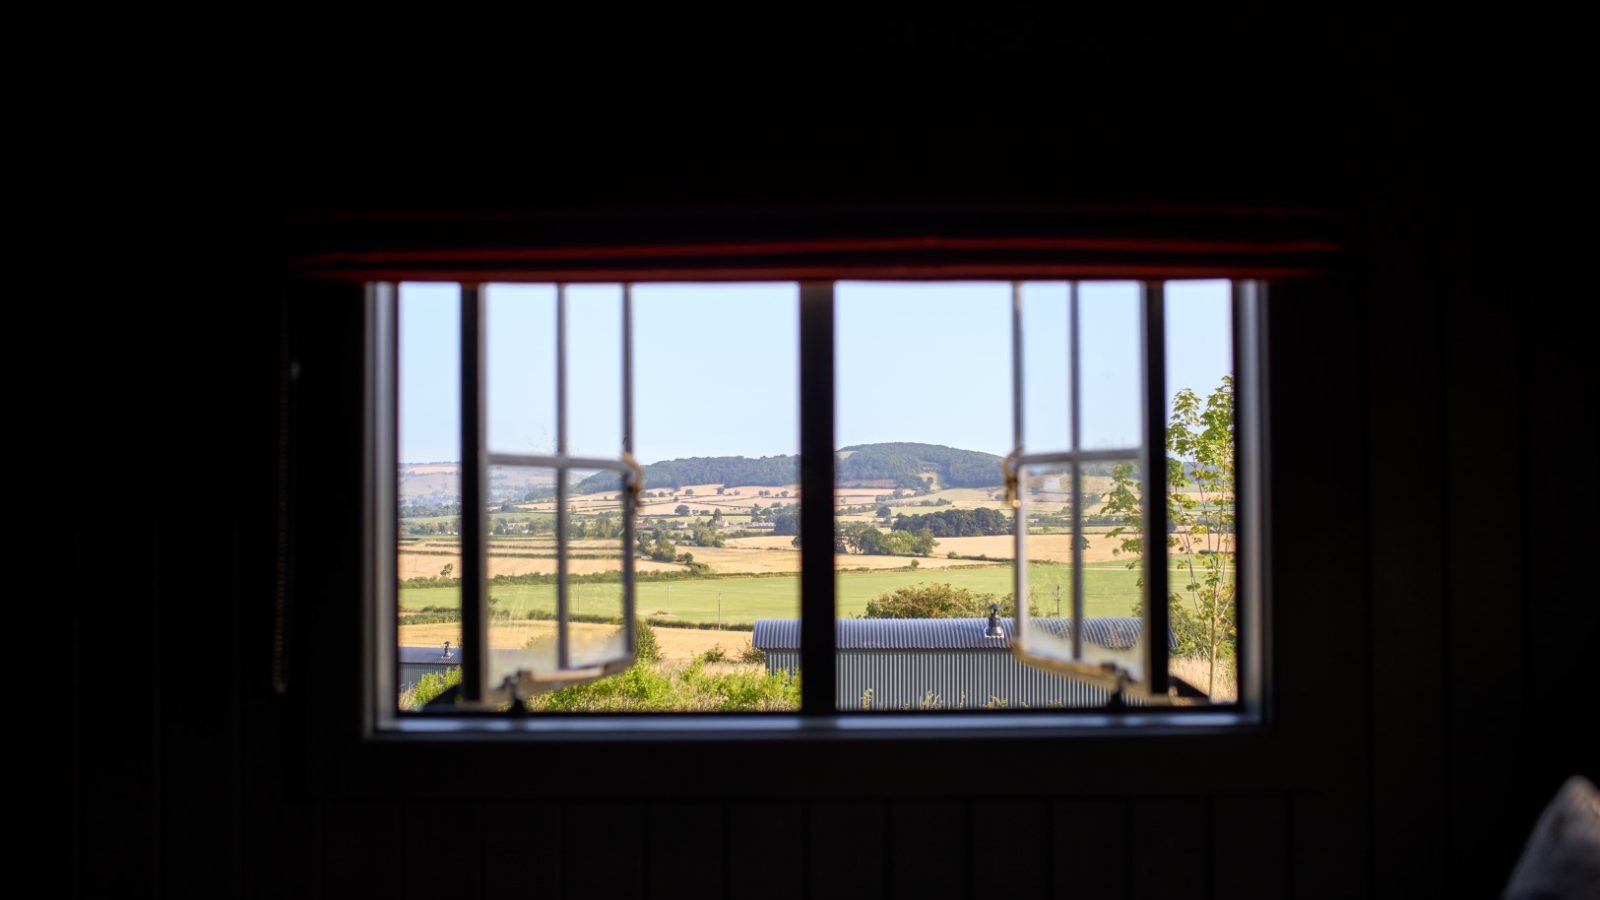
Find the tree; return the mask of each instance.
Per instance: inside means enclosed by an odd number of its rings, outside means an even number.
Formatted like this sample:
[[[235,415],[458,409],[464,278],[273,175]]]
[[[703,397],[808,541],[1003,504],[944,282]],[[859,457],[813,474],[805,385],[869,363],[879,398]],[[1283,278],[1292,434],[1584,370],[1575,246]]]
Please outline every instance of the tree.
[[[990,593],[977,593],[965,588],[958,588],[946,583],[920,583],[883,594],[868,603],[863,617],[903,619],[928,618],[966,618],[987,617],[992,603],[1003,616],[1012,609],[1012,598],[1009,594],[1001,599]],[[1038,615],[1037,606],[1030,602],[1030,613]]]
[[[1217,661],[1234,655],[1237,637],[1235,534],[1236,515],[1233,378],[1225,375],[1220,385],[1203,401],[1189,388],[1175,394],[1166,434],[1167,467],[1167,561],[1187,575],[1182,584],[1169,585],[1169,618],[1180,655],[1204,655],[1211,670],[1207,693],[1215,694]],[[1138,567],[1143,550],[1141,504],[1133,465],[1120,464],[1113,468],[1111,490],[1105,495],[1101,516],[1122,516],[1125,523],[1110,529],[1109,535],[1123,537],[1116,552],[1132,555],[1127,568]]]
[[[685,504],[680,504],[675,508],[674,513],[678,516],[688,516],[692,510]]]

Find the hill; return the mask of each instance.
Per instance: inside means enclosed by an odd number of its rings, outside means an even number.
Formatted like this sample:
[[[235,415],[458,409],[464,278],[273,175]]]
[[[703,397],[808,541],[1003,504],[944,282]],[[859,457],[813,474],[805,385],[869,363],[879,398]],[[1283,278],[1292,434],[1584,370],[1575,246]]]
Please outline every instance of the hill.
[[[1000,484],[999,455],[923,443],[880,443],[841,448],[836,463],[836,483],[841,486],[869,484],[911,488],[924,486],[923,479],[931,476],[942,487],[986,487]],[[696,484],[715,484],[765,486],[783,486],[798,483],[799,459],[795,454],[757,458],[737,457],[698,457],[662,461],[644,466],[645,483],[650,489],[673,488]],[[593,475],[573,487],[576,493],[591,493],[617,489],[617,476],[610,472]]]

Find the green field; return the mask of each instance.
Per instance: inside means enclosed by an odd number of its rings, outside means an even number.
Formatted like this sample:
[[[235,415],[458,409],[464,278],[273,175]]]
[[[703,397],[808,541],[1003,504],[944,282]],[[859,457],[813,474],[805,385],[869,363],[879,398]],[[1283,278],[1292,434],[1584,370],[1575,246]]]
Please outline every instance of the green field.
[[[751,623],[759,618],[795,618],[799,611],[799,577],[791,575],[759,577],[741,577],[638,583],[638,611],[642,616],[675,618],[688,623],[717,622],[720,593],[722,622]],[[1013,590],[1011,565],[990,566],[934,571],[907,570],[839,573],[837,591],[841,617],[859,617],[869,600],[901,587],[919,583],[945,583],[1002,598]],[[1088,616],[1127,616],[1138,598],[1137,573],[1117,564],[1085,567],[1085,608]],[[1055,613],[1055,587],[1061,585],[1062,613],[1070,613],[1070,567],[1057,564],[1030,565],[1030,591],[1043,614]],[[490,585],[490,595],[515,618],[523,618],[530,609],[554,612],[554,585]],[[589,614],[618,615],[617,584],[573,585],[574,610]],[[400,588],[400,607],[415,610],[427,606],[455,607],[460,602],[457,588]]]

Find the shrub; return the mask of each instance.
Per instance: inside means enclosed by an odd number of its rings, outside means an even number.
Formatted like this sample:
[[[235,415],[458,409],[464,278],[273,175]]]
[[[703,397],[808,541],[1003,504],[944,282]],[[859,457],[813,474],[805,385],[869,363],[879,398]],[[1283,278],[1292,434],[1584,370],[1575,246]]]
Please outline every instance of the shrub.
[[[448,688],[459,685],[462,679],[462,671],[460,667],[451,667],[443,673],[429,672],[423,674],[411,692],[409,709],[419,710],[445,692]]]
[[[718,663],[727,662],[729,657],[725,649],[720,645],[715,645],[699,655],[698,659],[704,663]]]
[[[638,620],[636,624],[635,635],[636,658],[638,663],[651,663],[658,662],[661,658],[660,648],[654,630],[649,623],[643,620]]]

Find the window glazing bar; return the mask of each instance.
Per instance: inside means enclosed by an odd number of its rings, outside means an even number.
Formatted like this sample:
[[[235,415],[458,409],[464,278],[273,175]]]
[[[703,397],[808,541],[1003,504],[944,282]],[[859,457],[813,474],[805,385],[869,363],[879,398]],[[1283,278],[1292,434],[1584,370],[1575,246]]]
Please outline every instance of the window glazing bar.
[[[1240,699],[1253,713],[1263,713],[1268,706],[1266,668],[1271,659],[1267,647],[1270,625],[1266,600],[1268,569],[1266,563],[1264,518],[1266,482],[1265,407],[1262,377],[1265,347],[1262,337],[1265,287],[1258,281],[1235,281],[1232,289],[1235,372],[1234,386],[1236,495],[1235,500],[1235,601],[1237,605],[1237,651],[1235,655]]]
[[[1024,383],[1023,305],[1020,281],[1011,283],[1011,319],[1013,423],[1013,450],[1007,475],[1013,516],[1014,544],[1014,639],[1024,646],[1028,646],[1028,631],[1030,624],[1028,596],[1026,481],[1024,468],[1029,462],[1023,458],[1024,430]]]
[[[515,466],[572,469],[602,469],[623,472],[632,472],[632,466],[624,459],[597,457],[576,457],[561,455],[538,455],[503,453],[491,453],[486,456],[488,464],[492,466]]]
[[[567,473],[565,469],[557,469],[555,491],[555,527],[557,570],[557,664],[560,671],[571,668],[570,654],[568,576],[567,551]],[[556,304],[556,454],[564,458],[567,454],[566,284],[558,284]]]
[[[1083,577],[1083,535],[1081,425],[1081,397],[1079,288],[1078,281],[1069,282],[1069,392],[1070,414],[1071,482],[1073,518],[1071,524],[1071,553],[1072,659],[1076,662],[1083,661],[1083,631],[1082,624],[1084,616]]]
[[[1142,369],[1143,459],[1144,482],[1141,489],[1143,512],[1144,635],[1146,654],[1146,683],[1151,694],[1161,696],[1168,694],[1168,648],[1169,613],[1168,602],[1166,444],[1164,285],[1160,282],[1143,283]]]
[[[802,714],[808,716],[836,714],[836,652],[833,496],[835,475],[835,443],[834,390],[835,384],[834,285],[830,282],[802,282],[800,288],[800,392],[801,494],[800,529],[802,549],[801,594],[801,644]]]
[[[637,469],[633,452],[632,287],[631,283],[623,285],[622,308],[621,386],[622,394],[621,415],[622,459],[617,461],[629,469],[621,479],[623,552],[622,559],[623,616],[626,654],[631,661],[636,653],[637,628],[634,624],[636,617],[635,564],[635,522],[638,492],[642,489],[642,472]]]
[[[487,558],[486,536],[487,478],[485,452],[485,371],[482,349],[484,345],[484,298],[480,285],[462,285],[460,293],[460,432],[462,517],[461,536],[462,687],[461,700],[469,705],[481,702],[484,697],[488,655],[486,570]]]
[[[1076,451],[1065,451],[1020,455],[1014,458],[1013,467],[1058,463],[1097,462],[1121,462],[1137,456],[1143,452],[1142,448],[1100,448]]]

